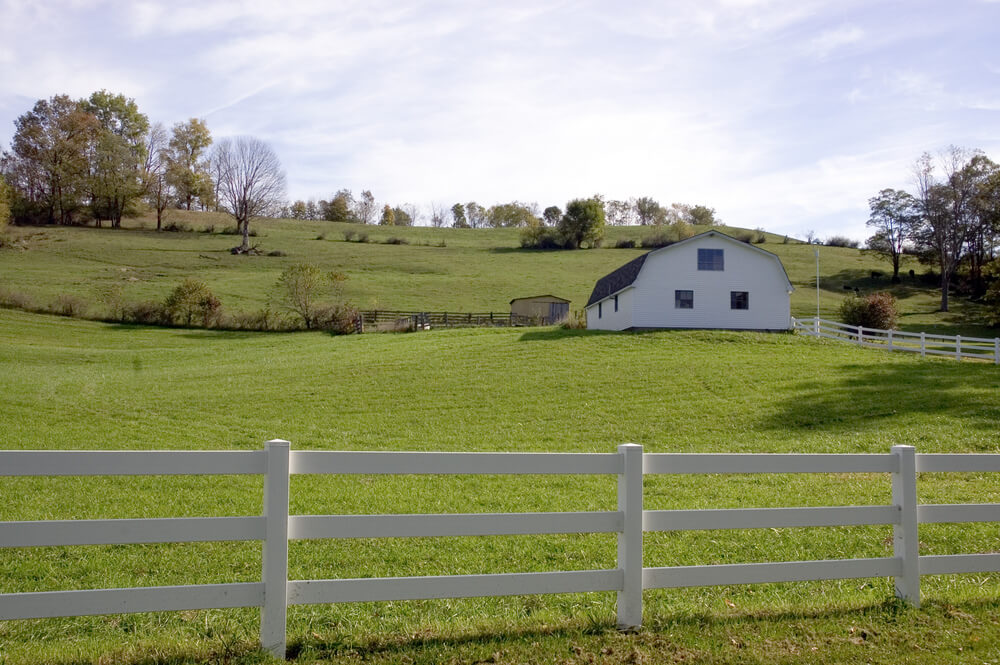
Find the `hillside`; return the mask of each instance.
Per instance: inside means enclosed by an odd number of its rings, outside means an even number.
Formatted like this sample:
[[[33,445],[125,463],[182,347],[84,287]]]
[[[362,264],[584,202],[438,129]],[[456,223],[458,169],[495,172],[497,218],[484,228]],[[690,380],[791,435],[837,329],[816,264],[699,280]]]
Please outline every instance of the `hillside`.
[[[156,233],[151,219],[126,220],[124,230],[64,227],[12,228],[21,249],[0,250],[0,289],[27,295],[44,304],[66,293],[81,298],[97,311],[109,292],[118,288],[126,300],[162,299],[183,277],[204,280],[229,309],[255,310],[267,304],[280,271],[294,263],[308,262],[347,274],[344,296],[360,308],[441,311],[508,311],[511,298],[549,293],[571,299],[573,309],[582,309],[596,280],[646,250],[613,248],[620,239],[640,240],[653,232],[647,227],[609,227],[602,249],[573,251],[521,250],[517,229],[445,229],[360,226],[319,221],[265,220],[253,224],[262,252],[281,252],[282,256],[234,257],[227,251],[237,240],[220,232],[231,223],[221,214],[172,211],[169,221],[197,231]],[[793,316],[813,316],[816,310],[814,249],[820,249],[821,313],[833,316],[848,287],[866,290],[890,288],[887,277],[872,279],[872,271],[888,272],[887,262],[854,249],[805,245],[769,234],[763,248],[780,256],[796,289],[792,299]],[[939,296],[934,284],[906,275],[912,267],[918,275],[926,269],[912,260],[903,266],[904,282],[891,289],[900,300],[903,329],[994,336],[969,316],[971,305],[957,298],[951,314],[936,313]],[[345,242],[345,232],[368,235],[369,242]],[[388,238],[399,238],[409,244],[383,244]]]

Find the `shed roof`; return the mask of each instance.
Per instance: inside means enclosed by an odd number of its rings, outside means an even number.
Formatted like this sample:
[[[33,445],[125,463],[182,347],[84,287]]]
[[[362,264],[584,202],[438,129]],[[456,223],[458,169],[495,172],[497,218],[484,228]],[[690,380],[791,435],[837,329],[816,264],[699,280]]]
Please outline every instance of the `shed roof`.
[[[777,255],[718,231],[710,230],[664,247],[652,250],[636,258],[598,280],[585,307],[589,306],[632,285],[638,276],[647,257],[654,252],[670,250],[704,236],[718,236],[732,242],[768,256],[777,262],[788,284],[789,290],[793,288],[782,263]]]
[[[515,302],[525,300],[532,300],[540,298],[549,298],[565,303],[571,302],[570,300],[547,294],[543,295],[539,295],[528,297],[524,297],[512,299],[509,304],[513,304]]]

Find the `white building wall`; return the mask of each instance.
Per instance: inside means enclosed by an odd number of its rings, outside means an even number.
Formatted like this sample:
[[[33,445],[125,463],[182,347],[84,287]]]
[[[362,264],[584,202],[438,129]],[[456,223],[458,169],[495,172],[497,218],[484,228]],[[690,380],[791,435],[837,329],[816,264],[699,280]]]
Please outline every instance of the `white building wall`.
[[[618,309],[616,313],[614,305],[615,297],[612,296],[600,302],[600,309],[596,303],[586,308],[587,324],[587,329],[608,330],[623,330],[633,327],[633,315],[635,296],[635,288],[629,287],[618,294]]]
[[[713,236],[705,236],[679,246],[654,251],[647,257],[634,285],[634,314],[630,326],[642,328],[716,328],[777,330],[790,328],[790,298],[785,274],[775,258],[762,253],[743,243]],[[724,253],[724,271],[698,270],[697,255],[700,248],[722,249]],[[675,309],[675,290],[692,290],[694,294],[694,309]],[[749,293],[749,310],[731,310],[731,291],[745,291]]]

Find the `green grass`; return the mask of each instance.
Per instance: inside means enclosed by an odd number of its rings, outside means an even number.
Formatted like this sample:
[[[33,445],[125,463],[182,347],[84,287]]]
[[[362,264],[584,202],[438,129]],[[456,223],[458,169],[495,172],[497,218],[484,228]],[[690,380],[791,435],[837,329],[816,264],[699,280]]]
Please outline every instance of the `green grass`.
[[[582,309],[597,279],[644,252],[640,249],[613,249],[617,240],[640,240],[654,231],[643,227],[608,227],[604,249],[580,251],[539,251],[519,249],[518,229],[451,229],[372,227],[316,221],[264,220],[253,223],[262,251],[283,251],[287,256],[232,256],[228,251],[239,238],[218,233],[231,222],[222,214],[171,211],[172,219],[197,230],[212,225],[216,233],[156,233],[150,219],[126,220],[124,230],[54,227],[12,229],[28,250],[0,250],[0,289],[27,294],[43,306],[65,293],[85,299],[94,311],[103,310],[102,297],[119,287],[127,300],[162,300],[184,277],[204,280],[229,310],[257,310],[275,297],[274,285],[283,268],[304,261],[347,274],[344,296],[360,308],[434,311],[507,312],[512,298],[551,293],[572,300],[571,309]],[[834,318],[848,287],[867,291],[890,288],[888,277],[871,278],[872,270],[888,274],[888,262],[855,249],[782,243],[784,237],[767,234],[767,242],[759,246],[780,256],[796,290],[792,296],[793,316],[814,316],[816,309],[814,248],[820,250],[820,308],[824,317]],[[926,269],[910,259],[903,264],[904,283],[891,288],[900,301],[902,329],[993,337],[997,331],[981,327],[979,307],[955,297],[952,313],[938,313],[939,294],[935,287],[908,276],[909,268],[920,274]],[[369,234],[369,243],[344,242],[344,231]],[[405,238],[409,245],[383,245],[389,237]]]
[[[8,449],[255,449],[272,437],[288,438],[295,449],[377,450],[613,451],[620,442],[642,443],[648,452],[886,452],[894,444],[914,444],[920,452],[1000,452],[1000,372],[991,364],[915,358],[789,335],[688,331],[620,335],[550,329],[434,331],[408,335],[257,334],[119,326],[0,310],[0,439]],[[614,594],[592,594],[291,607],[288,628],[296,662],[744,662],[986,662],[1000,659],[1000,580],[994,575],[924,577],[925,609],[915,610],[891,602],[891,581],[877,579],[645,592],[645,629],[636,637],[614,633]],[[252,663],[267,659],[256,650],[257,610],[212,611],[6,622],[0,625],[0,662]],[[292,542],[289,575],[294,579],[613,568],[616,562],[612,535],[577,535]],[[292,513],[484,512],[612,509],[616,501],[613,477],[337,477],[295,476],[292,480]],[[194,544],[35,548],[0,551],[0,592],[260,580],[260,544]],[[260,514],[261,482],[247,477],[7,478],[0,481],[0,520]],[[646,566],[881,556],[892,554],[888,526],[646,534]],[[864,475],[649,477],[644,499],[647,509],[888,503],[889,477]],[[921,474],[921,502],[1000,502],[1000,480],[988,474]],[[1000,535],[993,524],[927,526],[920,531],[922,554],[999,551]]]

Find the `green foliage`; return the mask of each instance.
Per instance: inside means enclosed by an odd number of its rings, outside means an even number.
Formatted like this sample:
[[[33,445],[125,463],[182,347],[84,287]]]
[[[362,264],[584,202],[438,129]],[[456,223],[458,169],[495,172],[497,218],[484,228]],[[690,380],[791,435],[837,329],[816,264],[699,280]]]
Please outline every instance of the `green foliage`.
[[[690,223],[701,226],[714,226],[718,225],[722,222],[717,218],[715,209],[701,205],[695,205],[688,210],[688,215]]]
[[[984,299],[986,306],[986,320],[988,324],[994,327],[1000,327],[1000,259],[996,259],[984,267],[984,273],[990,280]]]
[[[826,239],[823,244],[827,246],[848,248],[855,249],[859,248],[859,241],[840,235],[833,235]]]
[[[844,299],[839,311],[841,321],[849,325],[886,330],[896,329],[899,314],[896,299],[891,293],[880,292],[864,296],[851,295]]]
[[[169,141],[167,179],[175,190],[181,203],[190,211],[196,201],[205,203],[213,198],[213,179],[209,172],[209,162],[205,154],[212,143],[211,134],[204,120],[192,118],[187,121],[175,124],[172,129],[172,135]]]
[[[0,177],[0,235],[4,232],[9,223],[11,215],[11,206],[13,195],[13,190],[6,182],[2,175]]]
[[[641,197],[635,200],[634,206],[636,214],[641,225],[663,225],[666,221],[666,210],[656,200],[651,197]]]
[[[320,307],[318,299],[336,292],[340,283],[347,279],[345,274],[334,272],[325,272],[315,265],[309,264],[296,264],[285,269],[278,278],[277,287],[281,302],[289,310],[300,316],[307,330],[317,326]]]
[[[546,226],[553,227],[557,226],[562,216],[562,210],[557,206],[548,206],[543,212],[543,220]]]
[[[383,208],[382,215],[380,219],[379,224],[383,226],[394,226],[396,223],[396,214],[394,209],[387,204]]]
[[[604,203],[599,199],[595,197],[587,199],[574,199],[567,204],[566,211],[559,223],[558,229],[565,247],[573,249],[585,246],[592,248],[598,246],[604,236],[605,218]]]
[[[641,247],[648,249],[663,247],[670,245],[693,236],[695,232],[692,226],[683,221],[678,220],[670,224],[664,225],[658,225],[655,233],[644,237],[640,241]]]
[[[515,201],[510,203],[494,205],[490,207],[487,213],[488,225],[494,228],[517,227],[526,227],[538,221],[538,219],[529,206]]]
[[[465,212],[465,206],[461,203],[457,203],[452,206],[451,210],[453,217],[453,228],[470,228]]]
[[[171,322],[187,326],[195,324],[208,327],[217,320],[221,309],[221,303],[205,283],[198,280],[187,278],[173,290],[164,302],[163,307]]]
[[[335,222],[353,223],[359,221],[354,211],[355,205],[354,198],[350,190],[342,189],[335,194],[330,201],[321,201],[319,205],[323,219]]]

